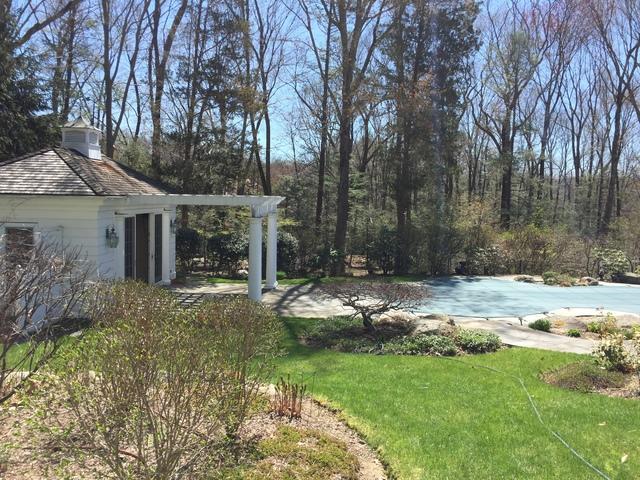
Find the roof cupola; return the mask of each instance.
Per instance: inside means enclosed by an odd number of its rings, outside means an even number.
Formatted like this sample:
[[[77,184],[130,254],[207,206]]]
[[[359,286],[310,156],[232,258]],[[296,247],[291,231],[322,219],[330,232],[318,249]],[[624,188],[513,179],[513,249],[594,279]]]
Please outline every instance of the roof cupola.
[[[101,159],[101,150],[100,146],[101,136],[101,131],[97,128],[93,126],[86,120],[82,117],[78,117],[75,121],[69,122],[62,127],[62,147],[75,150],[85,156],[92,159]]]

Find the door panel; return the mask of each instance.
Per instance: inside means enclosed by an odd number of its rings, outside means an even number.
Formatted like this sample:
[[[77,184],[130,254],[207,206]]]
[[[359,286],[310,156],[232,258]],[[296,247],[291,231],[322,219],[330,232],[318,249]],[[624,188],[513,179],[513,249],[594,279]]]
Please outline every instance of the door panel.
[[[149,214],[138,214],[136,217],[136,233],[135,237],[136,259],[136,272],[135,279],[149,283]]]
[[[162,220],[163,214],[155,214],[155,224],[154,235],[155,239],[154,246],[154,280],[156,283],[162,281],[162,262],[163,264],[162,251],[163,247],[162,240],[163,240],[162,229],[163,224]]]
[[[135,217],[127,217],[125,220],[124,243],[124,254],[125,278],[130,279],[135,279],[135,273]]]

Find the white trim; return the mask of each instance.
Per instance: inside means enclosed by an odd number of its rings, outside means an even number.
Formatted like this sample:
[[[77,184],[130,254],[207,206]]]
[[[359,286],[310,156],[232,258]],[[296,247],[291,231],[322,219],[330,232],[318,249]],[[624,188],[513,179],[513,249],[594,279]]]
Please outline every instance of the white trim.
[[[125,205],[144,205],[153,206],[168,205],[172,206],[181,205],[222,206],[238,207],[245,206],[261,208],[266,208],[264,215],[270,209],[282,202],[286,198],[277,196],[224,195],[200,195],[178,194],[143,194],[139,195],[129,195],[125,197],[107,197],[105,198],[116,200],[120,199]]]
[[[260,301],[262,296],[262,217],[251,217],[249,221],[249,267],[248,290],[248,296],[251,300]]]
[[[278,287],[277,276],[277,209],[273,211],[269,212],[267,216],[267,240],[266,263],[266,278],[265,287],[268,289],[274,289]]]

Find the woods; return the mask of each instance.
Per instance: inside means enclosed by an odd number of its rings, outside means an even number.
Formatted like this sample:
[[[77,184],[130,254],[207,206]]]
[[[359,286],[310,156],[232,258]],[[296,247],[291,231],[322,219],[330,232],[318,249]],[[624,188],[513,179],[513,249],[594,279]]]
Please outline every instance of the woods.
[[[1,3],[0,14],[0,161],[55,143],[60,125],[81,114],[104,132],[103,152],[185,193],[280,195],[287,197],[280,226],[299,240],[294,269],[343,274],[357,258],[364,258],[368,270],[385,272],[447,274],[461,261],[484,271],[564,270],[593,272],[595,246],[622,250],[633,270],[640,260],[640,196],[638,142],[640,115],[640,6],[632,0],[490,1],[482,3],[466,0],[214,0],[199,2],[188,0],[25,0]],[[208,237],[215,231],[232,232],[241,224],[233,212],[182,208],[180,225]]]

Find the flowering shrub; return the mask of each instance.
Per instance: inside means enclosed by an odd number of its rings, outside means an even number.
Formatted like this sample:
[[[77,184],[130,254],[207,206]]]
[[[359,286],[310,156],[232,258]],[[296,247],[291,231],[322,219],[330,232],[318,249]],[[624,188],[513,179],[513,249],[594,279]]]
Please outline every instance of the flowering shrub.
[[[614,334],[604,337],[594,350],[593,355],[597,364],[602,367],[608,370],[615,370],[625,372],[630,372],[634,371],[640,367],[640,359],[637,353],[626,347],[624,343],[624,336],[620,334]],[[640,346],[640,340],[637,336],[634,341],[637,347]]]
[[[504,255],[500,248],[496,246],[490,246],[485,248],[475,248],[468,257],[469,270],[471,274],[480,275],[494,275],[505,270],[505,264]]]
[[[595,333],[601,336],[607,336],[618,332],[618,328],[616,319],[611,313],[607,313],[607,316],[602,320],[589,322],[587,326],[587,331],[591,333]]]
[[[620,250],[609,248],[597,248],[593,250],[597,261],[599,269],[604,275],[610,278],[625,272],[631,266],[628,258],[624,252]]]

